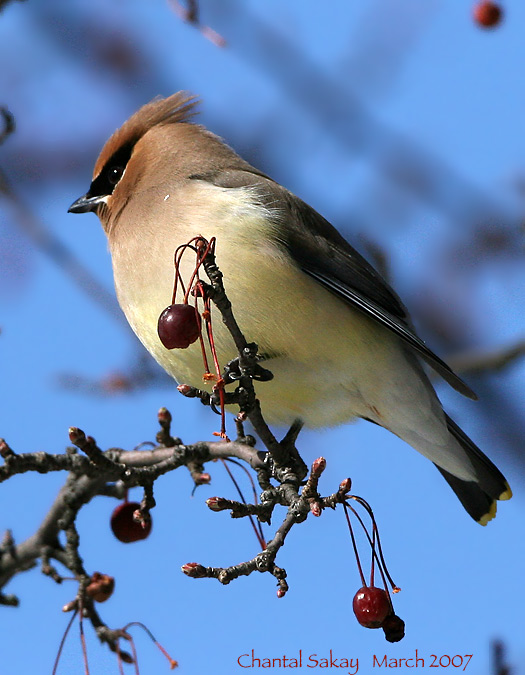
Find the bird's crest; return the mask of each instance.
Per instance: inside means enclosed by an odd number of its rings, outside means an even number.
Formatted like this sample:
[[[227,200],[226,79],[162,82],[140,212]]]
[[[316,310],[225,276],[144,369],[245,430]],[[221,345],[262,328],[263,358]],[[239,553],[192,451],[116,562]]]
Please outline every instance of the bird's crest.
[[[190,122],[192,118],[197,112],[195,108],[198,103],[198,98],[182,90],[166,98],[158,97],[142,107],[127,120],[110,138],[106,143],[94,167],[93,178],[97,176],[115,152],[124,146],[133,147],[142,136],[154,126]]]

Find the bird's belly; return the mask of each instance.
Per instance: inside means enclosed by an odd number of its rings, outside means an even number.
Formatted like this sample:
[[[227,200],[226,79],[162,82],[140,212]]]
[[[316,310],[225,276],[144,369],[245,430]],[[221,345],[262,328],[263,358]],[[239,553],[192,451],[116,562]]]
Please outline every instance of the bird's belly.
[[[224,276],[224,284],[237,321],[247,340],[258,343],[260,353],[269,356],[265,365],[274,375],[272,382],[256,383],[256,391],[268,422],[286,424],[300,416],[308,426],[334,425],[358,416],[374,418],[373,409],[379,409],[384,387],[392,386],[383,377],[400,358],[401,349],[397,339],[365,316],[349,307],[300,270],[285,251],[273,242],[264,210],[247,202],[231,204],[231,190],[225,193],[222,209],[214,205],[214,220],[210,223],[209,208],[192,209],[191,219],[179,211],[172,232],[160,238],[155,234],[155,222],[145,222],[132,243],[126,237],[126,245],[120,248],[117,235],[113,238],[112,255],[116,288],[120,304],[137,336],[163,368],[179,382],[206,389],[202,377],[205,370],[199,341],[185,349],[167,350],[160,341],[157,332],[158,316],[171,301],[174,275],[173,255],[176,248],[196,236],[215,237],[217,262]],[[212,308],[212,325],[221,366],[237,355],[233,341],[221,320],[218,310]],[[189,280],[195,261],[195,254],[188,250],[181,269],[184,280]],[[134,270],[134,282],[130,283],[129,268]],[[166,217],[157,211],[156,217]],[[153,269],[151,259],[157,262]]]

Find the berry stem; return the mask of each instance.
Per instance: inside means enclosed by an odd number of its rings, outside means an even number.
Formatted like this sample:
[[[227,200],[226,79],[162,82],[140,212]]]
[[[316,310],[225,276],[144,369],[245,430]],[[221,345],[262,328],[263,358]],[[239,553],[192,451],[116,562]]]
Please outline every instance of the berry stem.
[[[67,636],[70,630],[74,620],[78,612],[78,606],[73,613],[70,619],[60,642],[58,652],[53,666],[52,675],[56,675],[57,670],[59,662],[63,649]]]
[[[89,675],[89,669],[87,653],[87,649],[84,630],[83,623],[83,608],[81,604],[80,608],[79,619],[79,628],[80,638],[82,649],[83,658],[85,675]]]
[[[358,551],[353,530],[350,519],[349,512],[350,506],[343,500],[343,505],[346,518],[350,533],[359,573],[362,581],[362,586],[367,586],[365,578],[363,572]],[[355,513],[354,509],[351,510]]]
[[[160,644],[151,632],[142,622],[134,621],[129,623],[124,626],[123,631],[127,632],[130,627],[135,626],[143,629],[148,635],[153,642],[170,663],[170,669],[175,669],[178,665],[177,661],[172,658],[168,653],[164,647]],[[133,655],[135,659],[135,662],[137,662],[136,657],[136,652],[134,647],[133,640],[131,640],[132,644]]]
[[[379,532],[373,511],[369,504],[363,498],[352,495],[351,498],[361,504],[369,514],[372,521],[374,531],[377,538],[377,547],[382,566],[394,593],[396,593],[401,590],[393,580],[388,570],[385,560],[380,539]]]
[[[175,251],[174,256],[174,262],[175,276],[173,288],[172,300],[172,304],[175,304],[176,297],[178,284],[180,282],[182,289],[183,297],[186,298],[186,290],[182,276],[180,272],[180,264],[181,260],[186,248],[190,247],[193,251],[197,250],[191,246],[191,243],[180,245]]]
[[[352,511],[360,523],[368,540],[372,553],[372,561],[375,559],[381,575],[384,587],[389,599],[391,606],[392,604],[388,590],[388,586],[383,567],[375,549],[374,543],[375,539],[373,541],[362,519],[357,511],[353,507],[348,504],[348,508]],[[372,523],[373,531],[378,535],[378,530],[374,519],[372,519]],[[363,506],[364,499],[358,498],[356,500]],[[371,580],[371,586],[373,585],[372,578]]]
[[[214,255],[216,237],[212,237],[209,242],[202,237],[198,236],[191,240],[191,242],[195,241],[195,247],[191,246],[192,250],[196,251],[197,259],[196,264],[188,285],[188,289],[186,292],[184,301],[187,302],[187,298],[196,280],[197,285],[199,282],[199,270],[208,254]]]
[[[135,675],[140,675],[139,670],[138,660],[138,656],[134,639],[132,637],[130,641],[132,655],[134,663],[135,673]]]
[[[244,471],[247,476],[249,480],[251,485],[254,498],[254,504],[258,505],[258,496],[257,492],[253,478],[251,474],[246,467],[239,462],[230,458],[226,458],[226,462],[227,461],[238,466]],[[261,522],[259,520],[255,520],[260,536],[261,544],[263,550],[265,550],[267,546]]]
[[[257,528],[256,523],[252,515],[248,516],[255,534],[260,546],[263,551],[265,550],[267,546],[262,529],[261,524],[258,522],[259,528]],[[235,486],[240,497],[245,506],[247,503],[242,492],[238,483],[230,469],[227,464],[226,460],[221,458],[222,463]]]
[[[372,586],[376,585],[374,584],[375,562],[376,556],[372,554],[371,559],[370,585]],[[372,551],[375,552],[376,535],[376,531],[374,527],[373,526],[372,533]]]
[[[117,660],[119,671],[119,675],[125,675],[124,672],[123,665],[120,653],[120,649],[118,647],[118,643],[116,651],[117,655]]]
[[[258,502],[258,496],[257,492],[253,478],[251,474],[245,466],[238,461],[228,457],[226,461],[233,464],[237,466],[244,471],[248,478],[249,479],[254,497],[254,503],[257,504]]]

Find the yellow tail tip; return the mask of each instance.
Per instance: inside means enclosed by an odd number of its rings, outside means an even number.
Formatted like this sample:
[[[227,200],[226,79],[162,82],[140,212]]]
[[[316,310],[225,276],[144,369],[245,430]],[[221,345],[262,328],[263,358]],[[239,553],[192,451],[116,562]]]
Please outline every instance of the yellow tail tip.
[[[494,500],[491,505],[489,511],[485,514],[477,521],[480,525],[484,526],[496,516],[497,508],[497,502]]]
[[[498,498],[498,500],[503,500],[501,501],[509,500],[513,496],[512,491],[508,483],[505,483],[506,487],[506,489]]]
[[[480,525],[484,526],[496,516],[497,508],[497,501],[493,500],[490,507],[489,511],[485,514],[477,521]],[[506,489],[496,498],[500,501],[505,501],[511,499],[512,495],[512,491],[508,483],[505,482]]]

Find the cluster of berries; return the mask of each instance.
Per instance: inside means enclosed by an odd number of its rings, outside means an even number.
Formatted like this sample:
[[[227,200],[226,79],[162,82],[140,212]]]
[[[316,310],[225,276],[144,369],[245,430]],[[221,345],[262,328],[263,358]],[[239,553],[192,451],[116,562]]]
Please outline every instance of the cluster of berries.
[[[384,589],[372,586],[363,586],[356,593],[353,600],[353,611],[358,621],[362,626],[373,629],[382,628],[385,634],[386,640],[390,642],[398,642],[404,637],[405,631],[405,625],[403,620],[394,613],[390,599],[387,593]]]

